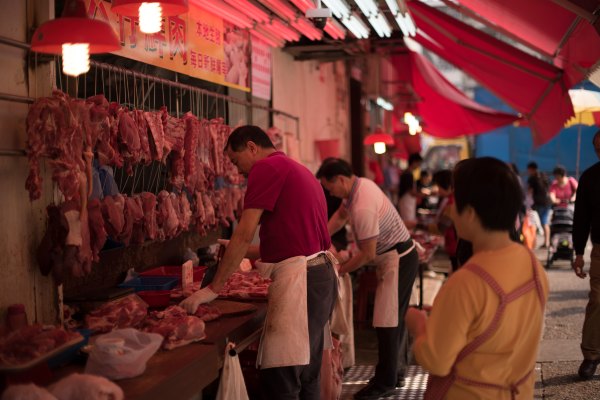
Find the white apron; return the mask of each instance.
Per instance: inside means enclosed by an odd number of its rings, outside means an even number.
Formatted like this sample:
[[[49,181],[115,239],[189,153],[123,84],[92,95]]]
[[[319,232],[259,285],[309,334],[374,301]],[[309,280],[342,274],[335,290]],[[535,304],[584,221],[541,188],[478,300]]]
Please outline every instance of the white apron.
[[[376,267],[376,275],[378,280],[374,303],[373,322],[373,327],[398,327],[398,312],[399,308],[398,293],[399,261],[400,258],[414,249],[414,243],[409,249],[400,254],[396,251],[392,250],[377,256],[374,260]]]
[[[287,366],[306,365],[310,364],[310,348],[308,326],[307,299],[307,260],[322,254],[320,252],[307,257],[303,256],[292,257],[277,263],[264,263],[259,260],[255,264],[260,274],[265,278],[271,278],[272,282],[269,288],[267,311],[257,357],[257,367],[262,369]],[[330,334],[325,336],[325,342],[331,342]],[[326,252],[330,260],[337,262],[330,253]]]

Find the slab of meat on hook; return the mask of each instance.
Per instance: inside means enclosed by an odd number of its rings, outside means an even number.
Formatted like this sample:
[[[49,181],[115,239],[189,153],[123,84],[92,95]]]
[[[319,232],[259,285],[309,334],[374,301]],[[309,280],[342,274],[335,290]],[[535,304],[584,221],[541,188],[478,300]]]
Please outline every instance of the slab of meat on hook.
[[[132,167],[140,162],[142,158],[142,152],[138,127],[135,122],[133,116],[126,108],[121,107],[118,111],[119,127],[119,149],[124,158],[124,162],[127,169],[127,174],[131,176],[133,173]]]
[[[67,222],[68,232],[65,242],[65,248],[63,261],[65,270],[70,271],[71,275],[75,277],[80,277],[91,271],[92,252],[90,245],[89,224],[87,214],[87,208],[81,213],[79,201],[71,200],[61,204],[61,213]]]
[[[144,214],[142,209],[138,203],[135,198],[129,197],[125,197],[124,220],[124,225],[122,230],[117,239],[117,240],[121,242],[126,246],[128,246],[131,240],[133,232],[133,228],[136,223],[143,220]]]
[[[102,213],[104,218],[106,231],[111,238],[116,239],[122,231],[124,226],[124,213],[125,201],[122,195],[109,196],[104,197],[102,201]]]
[[[161,117],[161,113],[157,112],[144,112],[144,116],[148,125],[151,135],[149,136],[150,140],[150,147],[152,155],[152,159],[155,160],[162,161],[163,157],[164,137],[164,133],[162,121]]]
[[[164,125],[163,124],[164,134],[164,152],[167,154],[172,151],[182,153],[184,149],[185,135],[185,120],[168,115],[165,110],[166,117],[163,117]]]
[[[182,152],[174,151],[170,153],[170,175],[169,180],[172,185],[179,191],[181,191],[185,182],[185,163],[184,158]]]
[[[99,253],[106,241],[108,235],[105,229],[104,223],[104,219],[102,215],[101,204],[100,200],[96,199],[91,199],[88,203],[88,217],[90,233],[90,241],[93,258],[93,261],[99,262]]]
[[[122,165],[122,159],[116,148],[113,148],[111,140],[111,127],[115,118],[109,115],[109,103],[103,95],[98,95],[86,99],[92,105],[90,109],[90,120],[91,128],[96,136],[96,152],[100,165],[106,165],[117,166]]]
[[[39,99],[31,106],[26,120],[27,128],[27,151],[30,171],[25,185],[30,194],[30,199],[34,200],[39,198],[41,194],[41,181],[39,163],[39,157],[50,157],[49,164],[53,172],[52,176],[67,200],[74,198],[79,194],[79,182],[80,172],[85,171],[85,162],[83,158],[83,130],[77,118],[71,108],[71,101],[67,95],[59,91],[54,91],[52,97]],[[80,106],[80,102],[75,102],[74,105]]]
[[[197,160],[198,142],[200,131],[200,123],[194,115],[189,112],[184,115],[185,128],[184,149],[184,168],[185,186],[191,191],[195,190],[195,186],[197,177]]]
[[[144,215],[144,230],[146,238],[150,240],[153,240],[157,238],[158,231],[157,218],[157,200],[156,196],[152,193],[148,192],[144,192],[140,195],[142,202],[142,207]]]
[[[188,231],[190,225],[192,220],[192,213],[191,206],[186,193],[185,192],[181,192],[179,200],[180,210],[180,229],[183,231]]]
[[[161,240],[172,238],[176,235],[179,222],[169,192],[164,190],[159,192],[158,199],[157,217],[158,233],[158,239]]]
[[[132,112],[134,121],[137,128],[140,143],[141,153],[141,158],[144,162],[145,165],[149,165],[152,161],[152,155],[151,153],[148,133],[148,124],[144,116],[144,112],[141,110],[133,110]]]
[[[145,239],[146,239],[144,226],[145,222],[145,215],[143,209],[143,203],[142,199],[140,195],[137,194],[132,197],[136,203],[140,210],[141,214],[141,218],[135,221],[132,230],[131,240],[130,243],[135,244],[140,244],[144,243]]]

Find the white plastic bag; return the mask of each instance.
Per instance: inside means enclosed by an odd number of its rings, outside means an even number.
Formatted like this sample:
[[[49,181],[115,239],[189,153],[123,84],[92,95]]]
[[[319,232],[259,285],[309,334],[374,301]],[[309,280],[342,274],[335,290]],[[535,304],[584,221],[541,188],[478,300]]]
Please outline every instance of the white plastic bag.
[[[62,379],[51,387],[51,392],[58,400],[79,400],[83,399],[90,400],[124,400],[124,394],[121,388],[114,383],[103,377],[85,374],[80,374],[74,373]]]
[[[163,337],[158,334],[142,332],[132,328],[116,330],[104,335],[99,336],[96,341],[110,341],[116,344],[110,347],[94,345],[86,364],[85,372],[89,374],[95,374],[114,380],[134,377],[140,375],[145,371],[146,363],[159,348],[163,341]],[[115,345],[121,340],[121,346]]]
[[[228,343],[225,350],[224,363],[219,384],[216,400],[249,400],[239,360],[237,353],[234,349],[235,345],[232,343]]]

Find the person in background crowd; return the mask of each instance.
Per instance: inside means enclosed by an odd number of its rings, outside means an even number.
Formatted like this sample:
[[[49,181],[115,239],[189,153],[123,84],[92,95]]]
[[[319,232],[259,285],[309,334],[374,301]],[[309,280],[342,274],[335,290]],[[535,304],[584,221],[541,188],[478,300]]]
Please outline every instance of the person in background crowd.
[[[406,365],[397,365],[400,357],[402,363],[406,363],[408,356],[399,352],[404,351],[402,343],[406,336],[404,321],[419,263],[417,251],[407,229],[390,200],[370,179],[355,177],[348,162],[340,159],[335,162],[331,162],[321,166],[317,174],[322,184],[331,194],[344,200],[329,222],[328,229],[332,234],[350,221],[358,248],[357,252],[348,260],[340,265],[339,272],[342,274],[351,272],[370,262],[375,263],[378,279],[373,317],[373,325],[376,329],[378,341],[378,361],[375,372],[368,385],[355,394],[354,399],[377,399],[390,393],[398,386],[403,386]]]
[[[549,219],[551,202],[548,191],[548,182],[546,176],[538,171],[538,165],[534,162],[530,162],[527,166],[529,177],[527,183],[528,191],[532,198],[533,203],[531,208],[537,212],[539,216],[540,222],[543,228],[544,236],[544,243],[541,248],[546,248],[549,246],[550,234]]]
[[[420,166],[422,162],[422,157],[417,153],[409,154],[407,169],[401,174],[398,190],[398,207],[400,215],[407,228],[412,229],[417,225],[417,216],[416,214],[417,202],[419,195],[417,191],[414,179],[414,173]]]
[[[584,171],[580,178],[575,206],[573,229],[573,242],[576,255],[572,267],[577,276],[584,279],[586,274],[583,270],[584,264],[583,255],[589,236],[591,235],[592,248],[589,272],[590,278],[590,288],[589,299],[586,309],[582,337],[581,348],[584,359],[579,368],[578,375],[585,380],[593,377],[600,362],[600,183],[600,161]],[[596,154],[600,159],[600,129],[593,138],[593,144]]]
[[[435,225],[429,229],[434,232],[438,232],[444,236],[444,248],[451,262],[452,271],[456,271],[459,267],[459,263],[457,257],[457,250],[458,240],[454,226],[450,214],[450,210],[454,200],[452,185],[452,172],[449,170],[441,170],[434,173],[433,178],[433,183],[438,189],[438,194],[440,198],[439,206],[437,211]]]
[[[534,369],[544,321],[544,310],[548,295],[548,281],[545,271],[531,251],[512,241],[509,234],[523,201],[523,192],[516,177],[506,164],[494,158],[486,157],[463,160],[458,163],[453,173],[455,201],[451,211],[459,236],[473,243],[474,254],[465,266],[451,276],[443,286],[436,298],[429,319],[421,310],[409,309],[406,316],[407,327],[414,338],[413,351],[417,362],[430,372],[425,398],[455,400],[484,399],[532,399],[534,395]]]
[[[247,174],[247,189],[244,200],[244,210],[220,263],[213,281],[210,285],[194,293],[180,304],[189,313],[194,313],[200,304],[213,301],[231,274],[237,270],[250,245],[259,221],[261,225],[259,254],[261,259],[255,263],[259,270],[272,271],[265,327],[259,348],[260,378],[261,389],[264,399],[320,399],[320,372],[324,341],[324,328],[331,315],[337,294],[337,281],[332,259],[326,252],[331,244],[327,226],[327,212],[325,196],[319,183],[308,169],[275,149],[267,134],[257,126],[243,126],[234,130],[228,138],[225,148],[227,155],[242,174]]]
[[[550,186],[549,193],[552,204],[559,205],[566,205],[575,201],[578,183],[575,178],[567,176],[566,170],[562,165],[558,165],[554,168],[553,173],[555,179]]]
[[[420,198],[420,202],[418,202],[418,208],[421,208],[429,210],[434,209],[437,204],[437,199],[433,198],[435,193],[432,182],[432,177],[430,173],[425,170],[421,170],[419,179],[416,184],[416,188]]]
[[[514,163],[510,163],[509,166],[511,169],[515,174],[516,175],[521,187],[523,188],[523,182],[518,169],[517,165]]]
[[[370,159],[372,160],[368,160],[368,170],[371,177],[372,175],[372,180],[381,188],[383,187],[384,183],[384,177],[382,169],[378,161],[374,160]]]
[[[337,252],[338,252],[347,248],[348,244],[346,227],[344,226],[338,231],[331,235],[332,244]],[[326,198],[327,206],[327,216],[329,220],[337,210],[342,203],[342,199],[331,195],[329,191],[322,186]],[[324,165],[330,162],[334,162],[338,159],[332,157],[324,159],[321,165]]]
[[[383,158],[384,165],[383,169],[384,179],[384,185],[386,196],[387,194],[393,204],[397,204],[398,194],[398,187],[400,176],[398,167],[394,163],[391,156],[388,155],[387,157]]]

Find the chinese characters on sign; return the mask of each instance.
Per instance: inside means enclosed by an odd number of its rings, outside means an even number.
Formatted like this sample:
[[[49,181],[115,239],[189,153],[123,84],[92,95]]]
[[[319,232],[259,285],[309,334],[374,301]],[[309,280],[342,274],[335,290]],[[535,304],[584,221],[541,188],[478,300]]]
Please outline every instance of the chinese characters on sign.
[[[222,19],[191,4],[187,14],[164,19],[163,30],[153,34],[144,34],[139,31],[138,16],[122,16],[111,12],[111,3],[105,0],[86,0],[90,17],[108,22],[119,36],[122,48],[115,54],[208,81],[242,90],[249,91],[248,72],[249,65],[248,48],[248,33],[239,31],[232,26],[228,26]]]

